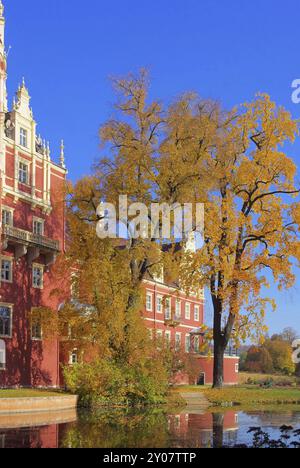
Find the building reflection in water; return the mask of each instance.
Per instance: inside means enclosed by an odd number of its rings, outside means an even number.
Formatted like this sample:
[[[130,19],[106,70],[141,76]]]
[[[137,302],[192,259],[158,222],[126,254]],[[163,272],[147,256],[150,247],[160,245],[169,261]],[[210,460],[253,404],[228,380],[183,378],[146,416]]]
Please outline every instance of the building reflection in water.
[[[75,410],[70,412],[26,415],[14,415],[0,416],[0,448],[45,448],[74,447],[79,445],[83,447],[106,447],[110,446],[119,447],[132,447],[147,446],[175,448],[185,447],[189,448],[222,446],[223,440],[227,443],[234,443],[236,439],[236,433],[238,429],[238,414],[232,410],[225,413],[205,414],[200,412],[165,415],[164,412],[128,414],[118,420],[120,424],[116,424],[115,413],[102,412],[96,417],[89,417],[89,413],[80,414],[78,421]],[[127,423],[130,419],[131,423],[130,432]]]
[[[74,409],[59,412],[24,414],[14,414],[0,415],[0,448],[58,448],[63,432],[67,429],[69,424],[77,420],[77,411]]]
[[[221,447],[225,444],[233,445],[237,442],[238,424],[238,413],[234,411],[228,411],[224,413],[203,413],[199,412],[175,414],[168,417],[168,425],[173,447],[180,447],[181,443],[184,447],[196,448],[207,447]]]
[[[0,415],[0,448],[58,448],[62,447],[75,448],[171,448],[192,448],[232,446],[238,443],[252,443],[252,436],[247,433],[250,426],[261,426],[276,437],[282,424],[292,424],[296,429],[300,423],[300,408],[276,412],[264,410],[239,413],[233,410],[223,411],[218,410],[205,413],[189,407],[178,413],[166,414],[164,409],[156,408],[137,411],[117,409],[113,411],[102,409],[91,412],[81,410],[77,416],[76,410],[57,413],[17,415]]]

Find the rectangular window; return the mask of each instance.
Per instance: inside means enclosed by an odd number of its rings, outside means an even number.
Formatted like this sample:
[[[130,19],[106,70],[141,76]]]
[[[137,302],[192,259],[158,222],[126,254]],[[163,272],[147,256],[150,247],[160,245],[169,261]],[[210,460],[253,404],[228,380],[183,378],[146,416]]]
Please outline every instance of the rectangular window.
[[[44,234],[44,221],[40,219],[34,219],[33,222],[33,233],[36,235],[43,236]]]
[[[32,325],[31,333],[33,341],[34,340],[42,340],[42,330],[41,321],[38,319],[34,319]]]
[[[239,366],[238,362],[235,366],[235,372],[238,373],[239,373]]]
[[[157,302],[156,309],[158,313],[162,313],[163,311],[163,300],[161,296],[158,296],[157,298]]]
[[[20,128],[20,145],[26,148],[28,143],[27,132],[28,131],[23,128]]]
[[[165,302],[165,319],[167,320],[171,320],[171,299],[169,298],[167,298]]]
[[[152,312],[153,307],[152,304],[153,295],[151,293],[147,293],[146,296],[146,309],[148,312]]]
[[[167,346],[170,346],[171,344],[171,333],[170,331],[166,331],[165,334],[165,339]]]
[[[176,351],[179,351],[181,348],[181,333],[179,333],[177,332],[175,336],[175,345]]]
[[[185,342],[185,350],[188,354],[191,350],[191,339],[190,335],[186,335]]]
[[[71,354],[70,352],[70,359],[69,361],[70,365],[74,365],[78,363],[78,354],[77,350],[73,350]]]
[[[200,340],[199,336],[195,336],[194,339],[194,351],[195,353],[199,353],[200,351]]]
[[[176,319],[180,319],[181,317],[181,302],[180,300],[176,300],[175,313],[175,317]]]
[[[200,309],[199,305],[195,305],[194,308],[194,320],[198,322],[199,320],[200,322]]]
[[[4,370],[6,367],[6,345],[4,341],[2,340],[0,340],[0,370]],[[1,449],[1,445],[0,443],[0,447]]]
[[[4,226],[9,225],[7,226],[12,226],[13,224],[13,210],[5,209],[5,207],[2,211],[2,225]]]
[[[3,282],[10,283],[12,282],[12,260],[8,259],[2,259],[1,262],[1,279]]]
[[[5,355],[4,351],[0,350],[0,370],[1,370],[5,369],[6,365],[5,359]]]
[[[19,164],[19,182],[23,184],[28,184],[29,180],[29,173],[28,164],[21,162]]]
[[[4,306],[0,306],[0,336],[6,337],[10,337],[11,335],[11,329],[12,311],[11,307]]]
[[[43,287],[43,268],[42,266],[34,265],[32,270],[33,274],[33,287],[36,288],[42,289]]]
[[[186,303],[185,306],[185,319],[190,320],[191,316],[191,305],[190,303]]]

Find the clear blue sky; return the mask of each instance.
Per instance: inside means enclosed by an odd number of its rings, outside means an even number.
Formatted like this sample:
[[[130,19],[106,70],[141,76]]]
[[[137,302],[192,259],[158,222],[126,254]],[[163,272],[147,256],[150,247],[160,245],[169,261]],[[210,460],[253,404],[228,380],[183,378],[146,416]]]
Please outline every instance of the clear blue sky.
[[[24,75],[32,96],[32,106],[42,136],[50,140],[54,158],[58,153],[59,140],[64,137],[66,145],[67,161],[70,177],[74,179],[89,173],[91,165],[99,153],[97,131],[100,124],[110,116],[113,99],[108,76],[124,74],[144,66],[151,69],[153,96],[169,101],[185,90],[195,90],[203,96],[218,99],[227,107],[251,99],[257,91],[268,92],[276,102],[289,108],[294,116],[300,119],[300,106],[291,103],[291,82],[300,76],[300,60],[299,56],[300,30],[299,24],[300,10],[299,0],[276,1],[272,0],[154,0],[150,1],[140,0],[64,0],[3,0],[6,8],[7,25],[6,44],[10,45],[8,90],[10,99]],[[268,316],[267,322],[273,332],[291,324],[300,332],[300,279],[291,291],[279,295],[273,287],[270,292],[278,301],[278,312]],[[300,166],[300,142],[290,150],[290,154]]]

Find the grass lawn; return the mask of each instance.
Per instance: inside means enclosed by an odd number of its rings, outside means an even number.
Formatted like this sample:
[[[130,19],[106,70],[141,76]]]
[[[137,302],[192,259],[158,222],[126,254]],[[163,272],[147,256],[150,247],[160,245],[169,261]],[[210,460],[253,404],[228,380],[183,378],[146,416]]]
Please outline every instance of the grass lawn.
[[[267,389],[243,386],[244,387],[229,387],[219,390],[208,388],[202,390],[205,395],[212,405],[228,405],[232,404],[237,405],[257,405],[280,404],[300,404],[300,389],[294,388],[273,388]]]
[[[253,386],[244,386],[226,387],[220,390],[212,389],[211,387],[187,386],[182,387],[177,387],[174,392],[202,392],[213,406],[224,406],[239,405],[243,406],[266,405],[291,404],[300,404],[300,388],[275,388],[266,389]]]
[[[40,390],[36,389],[3,389],[5,390],[0,390],[0,399],[3,398],[24,398],[45,397],[51,397],[55,396],[64,395],[64,393],[57,391]]]

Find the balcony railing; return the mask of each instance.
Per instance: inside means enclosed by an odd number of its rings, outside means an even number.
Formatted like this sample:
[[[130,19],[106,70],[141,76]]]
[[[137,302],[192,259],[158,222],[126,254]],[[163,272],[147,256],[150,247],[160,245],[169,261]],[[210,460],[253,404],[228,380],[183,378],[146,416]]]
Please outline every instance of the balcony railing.
[[[59,250],[59,242],[55,240],[51,239],[48,238],[44,236],[31,233],[29,233],[29,242],[37,245],[40,246],[54,250]]]
[[[13,238],[17,240],[27,242],[28,240],[28,232],[14,227],[13,226],[5,225],[3,228],[3,230],[4,234],[8,237]]]
[[[23,242],[47,249],[57,251],[59,251],[59,241],[54,240],[41,235],[31,233],[31,232],[20,229],[6,224],[3,228],[4,235],[9,238],[23,243]]]

